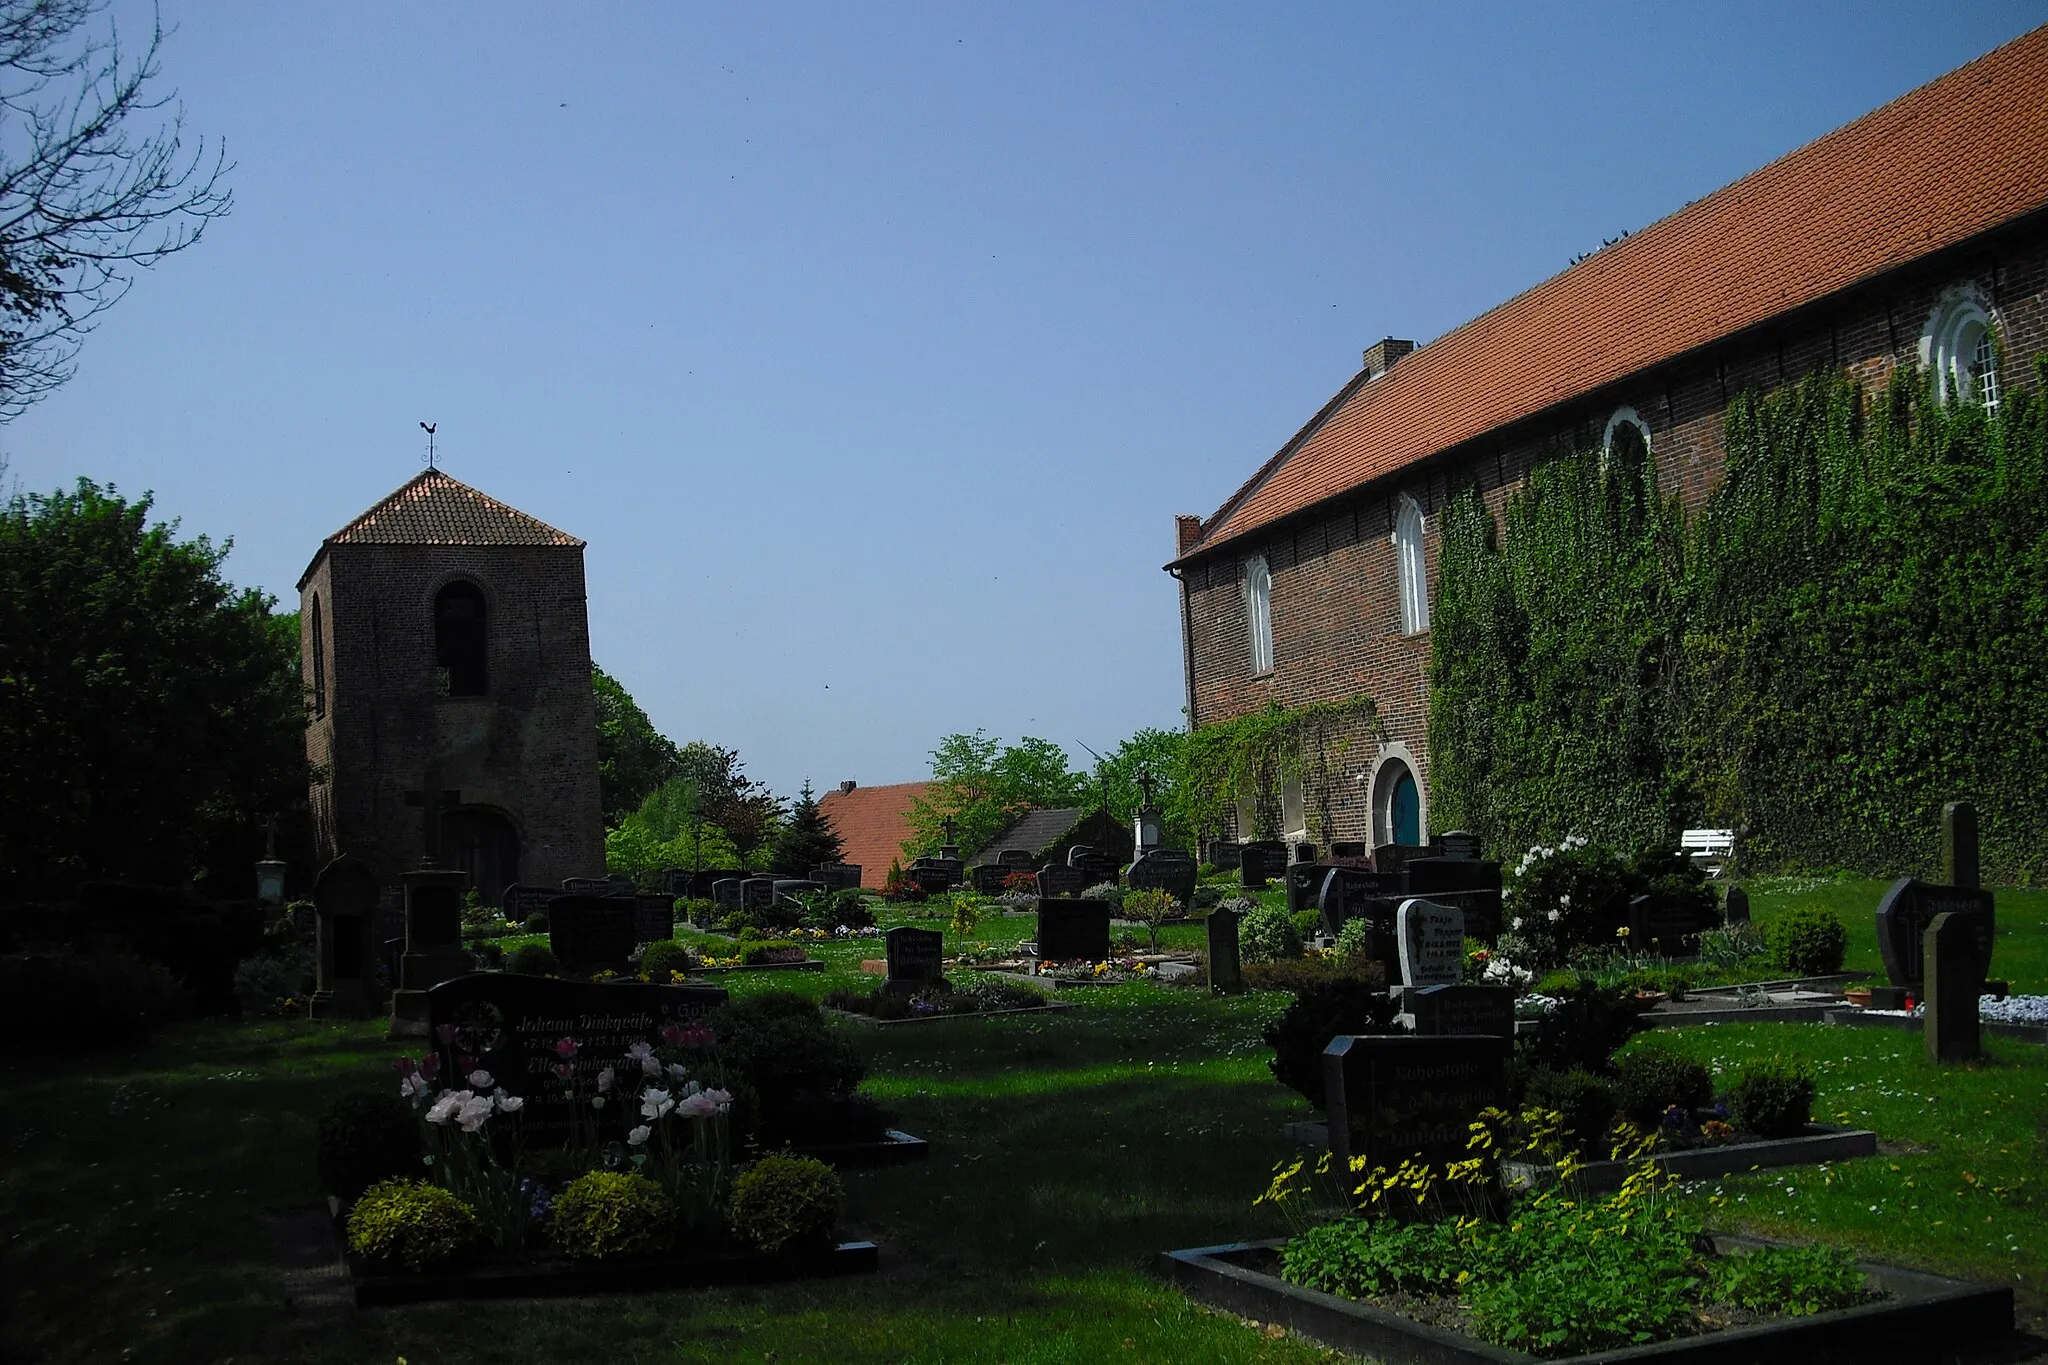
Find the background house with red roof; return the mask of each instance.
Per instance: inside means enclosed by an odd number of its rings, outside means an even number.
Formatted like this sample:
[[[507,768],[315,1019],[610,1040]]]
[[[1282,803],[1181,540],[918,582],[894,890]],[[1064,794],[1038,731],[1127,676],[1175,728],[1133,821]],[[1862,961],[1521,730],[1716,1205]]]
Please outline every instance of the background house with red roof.
[[[1323,838],[1415,843],[1429,834],[1427,726],[1430,600],[1437,559],[1437,514],[1456,490],[1476,486],[1498,523],[1509,495],[1550,452],[1642,443],[1663,487],[1696,508],[1722,476],[1722,424],[1731,396],[1785,386],[1823,367],[1850,373],[1874,390],[1904,361],[1930,368],[1940,389],[1990,404],[2030,378],[2029,358],[2048,347],[2048,27],[2034,31],[1617,242],[1422,348],[1390,339],[1365,352],[1363,368],[1210,517],[1180,516],[1172,572],[1180,582],[1188,711],[1195,728],[1263,708],[1372,696],[1378,721],[1345,736],[1345,762],[1322,791],[1280,793],[1280,830],[1257,830],[1252,809],[1239,812],[1239,837],[1300,830],[1312,809],[1330,812]]]
[[[842,841],[842,860],[862,867],[862,886],[872,889],[882,888],[891,861],[908,862],[900,846],[913,833],[909,813],[914,802],[926,792],[930,782],[916,782],[866,787],[844,780],[837,788],[821,796],[818,810]]]

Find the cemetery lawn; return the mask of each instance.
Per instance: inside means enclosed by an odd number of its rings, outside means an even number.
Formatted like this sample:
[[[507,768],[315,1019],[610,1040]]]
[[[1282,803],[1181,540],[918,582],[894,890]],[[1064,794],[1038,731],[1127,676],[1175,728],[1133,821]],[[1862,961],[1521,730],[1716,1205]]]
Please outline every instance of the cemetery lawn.
[[[1876,972],[1882,982],[1883,966],[1876,940],[1875,910],[1890,882],[1853,877],[1795,876],[1746,879],[1743,883],[1752,896],[1752,918],[1761,926],[1794,905],[1820,905],[1835,912],[1848,930],[1848,949],[1844,970]],[[1991,976],[2008,981],[2015,994],[2048,994],[2048,889],[1995,888],[1997,935]]]
[[[930,1162],[847,1174],[846,1234],[882,1243],[882,1272],[870,1277],[746,1289],[332,1313],[291,1310],[271,1233],[278,1219],[301,1218],[319,1203],[310,1147],[315,1116],[336,1092],[394,1083],[381,1023],[197,1022],[171,1027],[147,1045],[65,1059],[13,1058],[0,1067],[0,1359],[311,1362],[521,1360],[867,1362],[1311,1361],[1332,1358],[1318,1348],[1198,1309],[1150,1273],[1156,1252],[1287,1231],[1251,1205],[1277,1161],[1296,1155],[1279,1130],[1308,1107],[1269,1078],[1260,1030],[1287,1002],[1273,992],[1220,1001],[1195,990],[1131,984],[1085,991],[1069,1015],[950,1021],[907,1030],[847,1030],[870,1064],[870,1087],[907,1130],[932,1140]],[[1936,1070],[1923,1062],[1917,1034],[1769,1024],[1660,1031],[1655,1041],[1697,1054],[1725,1073],[1765,1055],[1808,1060],[1820,1077],[1816,1116],[1875,1126],[1887,1152],[1872,1160],[1705,1182],[1690,1197],[1716,1201],[1715,1225],[1801,1239],[1822,1237],[1904,1263],[2013,1283],[2036,1333],[2048,1302],[2048,1050],[1991,1038],[1988,1064]],[[872,984],[857,963],[882,951],[874,939],[817,945],[829,972],[734,974],[723,981],[734,993]],[[1030,916],[984,919],[967,941],[1005,942],[1029,933]],[[1168,942],[1193,943],[1200,926],[1174,926]]]

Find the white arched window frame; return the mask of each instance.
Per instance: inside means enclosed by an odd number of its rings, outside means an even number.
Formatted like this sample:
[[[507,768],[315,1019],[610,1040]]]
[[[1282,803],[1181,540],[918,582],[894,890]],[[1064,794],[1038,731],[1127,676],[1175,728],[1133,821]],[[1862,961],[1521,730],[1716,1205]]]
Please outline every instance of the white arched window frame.
[[[1250,658],[1253,674],[1269,673],[1274,668],[1274,643],[1271,608],[1272,580],[1268,564],[1264,556],[1254,556],[1245,565],[1244,586]]]
[[[1424,549],[1425,519],[1419,504],[1412,498],[1404,495],[1399,501],[1392,538],[1396,559],[1402,632],[1411,635],[1428,630],[1430,626],[1428,587]]]
[[[1624,406],[1617,409],[1609,418],[1603,431],[1601,446],[1603,465],[1612,452],[1617,432],[1625,426],[1632,427],[1640,437],[1645,455],[1651,453],[1652,447],[1649,425],[1632,406]]]
[[[1994,317],[1980,293],[1971,285],[1947,292],[1931,312],[1921,340],[1921,360],[1934,377],[1937,393],[1942,401],[1958,400],[1979,403],[1988,411],[1996,411],[2002,398]]]

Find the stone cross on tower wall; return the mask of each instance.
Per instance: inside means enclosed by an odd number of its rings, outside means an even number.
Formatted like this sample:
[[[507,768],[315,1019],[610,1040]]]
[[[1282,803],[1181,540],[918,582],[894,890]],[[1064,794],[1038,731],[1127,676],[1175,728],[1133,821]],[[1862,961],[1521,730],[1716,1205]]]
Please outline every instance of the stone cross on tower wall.
[[[406,806],[422,808],[422,867],[437,866],[441,860],[440,816],[460,804],[460,791],[441,788],[439,768],[430,765],[425,775],[424,789],[404,792]]]

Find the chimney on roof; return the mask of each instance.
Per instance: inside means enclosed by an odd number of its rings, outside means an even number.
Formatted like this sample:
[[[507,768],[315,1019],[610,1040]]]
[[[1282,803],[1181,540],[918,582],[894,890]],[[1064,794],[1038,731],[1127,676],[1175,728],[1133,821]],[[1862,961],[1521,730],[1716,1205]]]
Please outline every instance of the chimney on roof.
[[[1369,379],[1379,377],[1388,371],[1401,359],[1416,349],[1415,342],[1388,337],[1366,350],[1363,355],[1363,367]]]
[[[1176,555],[1183,555],[1200,539],[1203,531],[1202,520],[1200,516],[1180,514],[1175,516],[1176,538]]]
[[[842,781],[839,785],[839,789],[842,794],[849,793],[856,789],[857,784],[856,781],[850,779]]]

